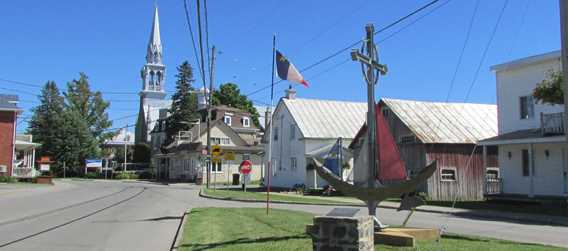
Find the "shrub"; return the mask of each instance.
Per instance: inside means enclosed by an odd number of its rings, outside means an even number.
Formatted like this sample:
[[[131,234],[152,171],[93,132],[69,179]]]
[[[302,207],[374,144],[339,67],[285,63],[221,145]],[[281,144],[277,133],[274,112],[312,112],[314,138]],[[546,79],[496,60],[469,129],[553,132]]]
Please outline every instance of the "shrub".
[[[303,195],[306,189],[306,188],[305,184],[295,184],[293,187],[293,189],[296,193],[301,194]]]
[[[153,179],[155,175],[153,174],[155,173],[154,170],[147,170],[149,171],[145,171],[139,174],[139,178],[142,179]]]
[[[13,183],[17,182],[17,179],[13,177],[9,176],[0,176],[0,183]]]
[[[117,179],[138,179],[139,177],[138,175],[134,173],[123,172],[119,172],[115,174],[114,178]]]

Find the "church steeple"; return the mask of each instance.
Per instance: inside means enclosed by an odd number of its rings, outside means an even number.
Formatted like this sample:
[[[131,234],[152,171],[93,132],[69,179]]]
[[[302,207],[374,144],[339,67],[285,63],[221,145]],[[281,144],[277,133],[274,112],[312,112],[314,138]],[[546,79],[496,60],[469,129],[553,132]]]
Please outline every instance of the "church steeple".
[[[146,63],[141,71],[143,83],[143,92],[158,92],[161,99],[165,96],[164,89],[165,66],[163,64],[163,52],[160,34],[160,30],[158,8],[159,7],[155,6],[152,26],[146,54]],[[156,96],[157,93],[155,93],[151,96]]]
[[[162,64],[162,47],[160,35],[159,16],[158,12],[158,8],[159,7],[155,6],[153,22],[149,41],[147,51],[146,59],[148,64]]]

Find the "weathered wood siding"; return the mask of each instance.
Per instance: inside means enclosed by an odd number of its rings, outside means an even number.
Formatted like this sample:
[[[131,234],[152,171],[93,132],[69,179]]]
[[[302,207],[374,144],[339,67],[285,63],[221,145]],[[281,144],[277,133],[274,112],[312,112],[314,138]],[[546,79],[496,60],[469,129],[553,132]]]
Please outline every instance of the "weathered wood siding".
[[[428,181],[428,189],[430,198],[434,200],[439,200],[450,201],[455,199],[460,201],[471,200],[479,200],[483,199],[483,195],[485,170],[483,163],[482,148],[477,148],[475,154],[471,155],[475,145],[465,144],[461,145],[447,144],[426,145],[426,158],[428,162],[438,160],[438,168],[436,172]],[[456,168],[456,181],[441,181],[441,170],[445,167],[449,167]]]

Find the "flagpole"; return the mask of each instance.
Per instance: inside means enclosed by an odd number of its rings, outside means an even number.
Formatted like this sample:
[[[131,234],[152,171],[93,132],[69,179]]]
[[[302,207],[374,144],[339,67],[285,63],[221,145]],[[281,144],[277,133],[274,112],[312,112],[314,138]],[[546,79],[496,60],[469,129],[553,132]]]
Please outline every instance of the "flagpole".
[[[270,181],[272,173],[272,137],[273,139],[272,130],[273,125],[272,120],[272,116],[273,112],[272,109],[274,105],[274,86],[275,64],[275,58],[276,36],[274,33],[273,37],[272,64],[271,87],[271,101],[270,108],[269,116],[270,114],[269,123],[269,131],[268,135],[269,135],[268,158],[268,163],[267,167],[268,167],[266,174],[267,178],[267,188],[266,207],[266,211],[267,215],[269,214],[270,200],[270,195],[271,185]]]

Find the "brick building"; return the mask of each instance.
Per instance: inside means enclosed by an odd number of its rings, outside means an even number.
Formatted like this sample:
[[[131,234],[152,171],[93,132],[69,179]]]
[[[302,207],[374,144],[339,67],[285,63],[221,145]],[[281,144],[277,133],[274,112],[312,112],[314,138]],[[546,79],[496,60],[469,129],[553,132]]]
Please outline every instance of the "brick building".
[[[10,95],[0,94],[0,176],[12,176],[12,170],[14,162],[15,139],[17,116],[22,110],[17,106],[18,98],[16,95]]]

